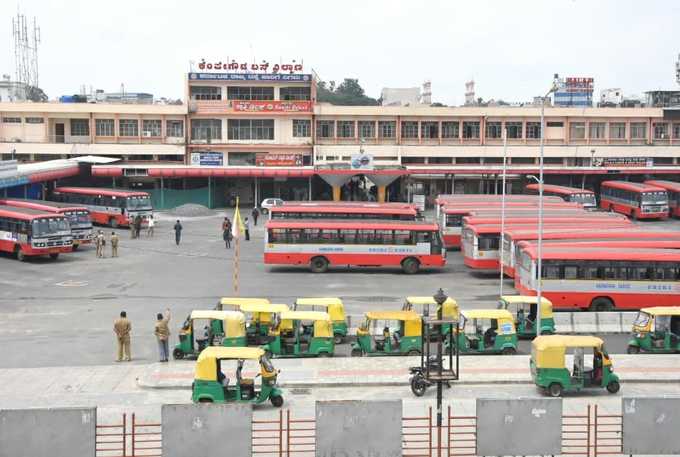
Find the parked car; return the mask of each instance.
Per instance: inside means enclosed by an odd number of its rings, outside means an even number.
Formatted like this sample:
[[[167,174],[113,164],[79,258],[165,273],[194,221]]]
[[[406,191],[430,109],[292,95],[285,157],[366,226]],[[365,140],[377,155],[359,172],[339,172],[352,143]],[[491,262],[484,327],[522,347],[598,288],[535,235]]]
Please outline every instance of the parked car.
[[[264,215],[268,214],[270,208],[283,205],[283,200],[279,198],[267,198],[262,201],[260,206],[262,214]]]

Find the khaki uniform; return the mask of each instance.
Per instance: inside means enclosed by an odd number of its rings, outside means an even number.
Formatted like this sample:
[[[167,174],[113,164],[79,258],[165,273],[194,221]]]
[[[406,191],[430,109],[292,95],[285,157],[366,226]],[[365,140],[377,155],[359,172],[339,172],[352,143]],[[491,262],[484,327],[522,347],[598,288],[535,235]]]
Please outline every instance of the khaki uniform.
[[[157,338],[157,340],[159,351],[159,358],[161,362],[167,362],[169,357],[169,338],[170,332],[168,324],[170,319],[170,312],[168,311],[161,320],[157,320],[155,326],[154,333]]]
[[[97,252],[97,257],[100,258],[104,258],[105,240],[104,235],[100,233],[101,234],[98,234],[96,238]]]
[[[131,361],[130,343],[131,322],[126,318],[121,317],[114,322],[114,331],[117,337],[118,347],[118,356],[117,361],[123,361],[121,360]]]
[[[119,239],[118,235],[114,233],[115,234],[112,234],[110,239],[111,243],[112,253],[112,257],[118,257],[118,249]]]

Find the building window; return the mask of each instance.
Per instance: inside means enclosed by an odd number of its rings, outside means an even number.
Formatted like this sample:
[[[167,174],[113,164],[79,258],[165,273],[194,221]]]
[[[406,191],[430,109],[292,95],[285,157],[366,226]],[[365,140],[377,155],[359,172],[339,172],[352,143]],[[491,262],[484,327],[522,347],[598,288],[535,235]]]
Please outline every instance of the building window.
[[[143,136],[160,137],[161,135],[161,120],[142,120],[142,132]]]
[[[547,164],[554,165],[563,165],[564,160],[560,157],[544,157],[544,164],[549,165]]]
[[[561,121],[549,121],[545,123],[547,127],[563,127],[563,122]]]
[[[71,131],[70,132],[71,136],[89,136],[89,119],[70,119],[70,127]]]
[[[452,157],[428,157],[428,163],[431,164],[451,164],[454,162],[453,161]]]
[[[405,121],[401,123],[401,138],[418,138],[418,122],[409,121]]]
[[[505,126],[507,133],[507,139],[523,139],[523,127],[522,122],[505,122]]]
[[[228,152],[228,165],[233,166],[256,166],[256,154],[251,152]]]
[[[316,138],[334,138],[334,121],[316,121]]]
[[[287,100],[306,101],[311,99],[311,91],[310,87],[280,87],[280,100]]]
[[[230,119],[228,122],[228,140],[274,140],[274,120],[272,119],[255,120],[245,119]]]
[[[193,100],[221,100],[221,87],[203,86],[190,86],[190,98]]]
[[[222,136],[221,132],[222,122],[220,119],[193,119],[191,122],[191,140],[221,140]]]
[[[630,124],[630,131],[632,139],[645,139],[647,135],[646,132],[646,123],[642,122],[636,122]]]
[[[251,87],[231,86],[227,88],[228,100],[274,100],[274,87],[259,87],[261,86]]]
[[[680,138],[680,124],[678,124],[674,123],[672,129],[673,127],[672,133],[673,131],[673,138],[676,139]]]
[[[666,123],[655,123],[654,126],[654,138],[657,139],[668,139],[669,135],[668,134],[668,124]]]
[[[585,139],[585,123],[581,122],[570,123],[570,138],[576,140]]]
[[[589,125],[589,139],[605,139],[605,122],[591,122]]]
[[[502,138],[502,122],[487,122],[486,127],[486,137],[492,139],[497,139]]]
[[[396,121],[379,121],[378,125],[379,131],[379,138],[396,138]]]
[[[293,119],[293,137],[302,137],[304,138],[311,137],[311,120],[303,120]]]
[[[354,121],[337,121],[337,138],[354,138]]]
[[[139,133],[138,120],[134,119],[119,119],[119,136],[125,137],[138,136]]]
[[[541,126],[540,122],[527,122],[526,125],[526,138],[529,139],[539,139],[541,136]]]
[[[432,139],[437,139],[439,134],[438,123],[436,122],[426,121],[428,122],[421,122],[421,138]]]
[[[442,122],[442,138],[459,138],[459,122],[445,121],[447,122]]]
[[[183,137],[184,135],[183,127],[184,123],[183,120],[166,120],[166,137]]]
[[[479,138],[480,134],[480,123],[477,121],[463,121],[463,138],[468,139],[474,139]]]
[[[610,139],[625,139],[626,127],[625,123],[609,123],[609,135]]]
[[[534,164],[536,160],[532,157],[512,157],[511,159],[511,163],[514,164]]]
[[[114,119],[95,119],[95,126],[96,136],[107,136],[111,137],[115,136],[115,123]]]
[[[21,118],[19,117],[3,117],[2,120],[3,123],[21,123]]]
[[[42,124],[44,123],[44,119],[41,117],[26,117],[25,119],[25,123],[30,124]]]
[[[358,124],[359,138],[375,138],[375,122],[371,121],[359,121]]]
[[[404,164],[424,164],[425,162],[425,157],[402,157],[401,161],[403,165]]]

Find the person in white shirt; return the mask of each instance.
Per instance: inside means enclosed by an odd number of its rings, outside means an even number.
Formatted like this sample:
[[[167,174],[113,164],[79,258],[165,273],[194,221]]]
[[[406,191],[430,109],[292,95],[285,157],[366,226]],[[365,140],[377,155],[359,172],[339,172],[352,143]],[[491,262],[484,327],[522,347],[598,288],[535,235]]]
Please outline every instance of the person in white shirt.
[[[152,237],[154,234],[154,222],[153,215],[151,215],[148,217],[147,226],[147,235],[148,237]]]

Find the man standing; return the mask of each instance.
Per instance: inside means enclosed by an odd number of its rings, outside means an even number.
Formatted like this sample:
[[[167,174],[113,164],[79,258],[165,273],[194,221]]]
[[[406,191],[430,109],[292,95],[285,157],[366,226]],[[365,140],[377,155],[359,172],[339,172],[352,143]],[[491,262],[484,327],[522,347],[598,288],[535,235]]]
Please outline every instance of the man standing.
[[[157,339],[160,362],[168,362],[169,350],[168,341],[170,333],[168,325],[170,318],[170,310],[166,309],[165,315],[158,313],[154,333]]]
[[[100,258],[104,258],[105,256],[105,238],[102,230],[98,230],[97,241],[97,257]]]
[[[254,226],[257,226],[257,222],[259,215],[259,211],[257,207],[258,206],[255,206],[252,211],[251,213],[252,219],[253,217]]]
[[[118,349],[117,362],[126,361],[131,361],[130,342],[131,324],[129,320],[127,319],[125,311],[120,311],[120,317],[114,323],[114,331],[117,337]]]
[[[99,258],[101,257],[101,248],[102,250],[101,242],[100,231],[98,231],[94,238],[94,240],[96,248],[96,257]]]
[[[112,257],[118,257],[118,249],[119,239],[118,235],[114,232],[112,232],[111,235],[110,239],[112,251]]]
[[[246,216],[243,223],[244,225],[245,240],[248,241],[250,240],[249,227],[249,218],[247,217]]]
[[[147,236],[149,237],[153,237],[154,233],[154,227],[155,223],[154,222],[153,215],[150,215],[147,221]]]
[[[182,224],[181,226],[180,220],[177,220],[175,226],[174,224],[175,237],[176,245],[180,244],[181,237],[181,233],[183,229]]]
[[[142,222],[142,217],[139,215],[138,214],[135,218],[135,233],[136,231],[135,237],[138,238],[140,237],[141,228]]]

